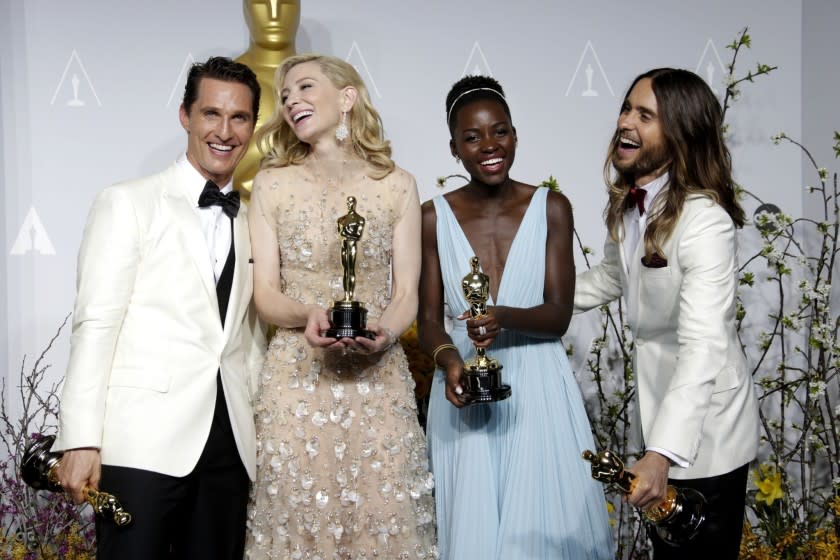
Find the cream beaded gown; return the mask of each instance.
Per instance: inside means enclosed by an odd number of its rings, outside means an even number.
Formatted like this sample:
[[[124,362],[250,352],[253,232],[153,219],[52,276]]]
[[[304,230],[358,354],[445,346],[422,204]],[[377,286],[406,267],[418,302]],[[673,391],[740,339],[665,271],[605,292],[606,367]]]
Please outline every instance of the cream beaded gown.
[[[418,423],[413,380],[402,348],[397,344],[381,354],[365,356],[311,348],[305,340],[302,329],[278,329],[271,341],[261,375],[261,390],[255,405],[258,445],[258,470],[249,511],[247,558],[318,559],[435,559],[433,481],[428,468],[424,435]],[[366,303],[369,323],[375,322],[390,302],[392,230],[408,203],[418,198],[413,176],[398,168],[382,180],[369,179],[362,168],[338,165],[323,177],[304,165],[262,171],[255,180],[253,203],[275,232],[281,263],[282,291],[292,299],[325,307],[344,296],[336,219],[347,213],[346,197],[357,198],[356,211],[367,220],[357,253],[355,299]]]

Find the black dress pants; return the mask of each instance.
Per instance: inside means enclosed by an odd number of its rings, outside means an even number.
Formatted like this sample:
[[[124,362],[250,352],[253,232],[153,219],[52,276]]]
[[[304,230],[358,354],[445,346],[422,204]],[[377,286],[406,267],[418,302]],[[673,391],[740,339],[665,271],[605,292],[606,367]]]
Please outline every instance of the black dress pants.
[[[654,548],[654,560],[738,560],[744,520],[748,463],[730,472],[719,476],[699,479],[681,480],[669,480],[669,484],[684,488],[692,488],[702,493],[706,499],[706,516],[698,534],[684,545],[676,547],[669,545],[660,539],[653,528],[648,529]]]
[[[140,469],[103,465],[100,488],[115,495],[134,519],[128,527],[117,527],[112,521],[96,518],[97,559],[105,560],[241,560],[244,553],[246,510],[250,481],[237,450],[221,384],[221,378],[217,376],[217,395],[213,420],[207,442],[195,469],[185,477],[174,477]]]

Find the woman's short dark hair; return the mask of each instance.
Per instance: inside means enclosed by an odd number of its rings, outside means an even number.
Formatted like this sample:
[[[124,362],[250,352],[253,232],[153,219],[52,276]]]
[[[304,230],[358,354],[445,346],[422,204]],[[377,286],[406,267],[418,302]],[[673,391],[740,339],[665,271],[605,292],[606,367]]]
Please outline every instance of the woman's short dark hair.
[[[447,123],[451,133],[454,129],[457,119],[457,108],[475,100],[490,99],[501,103],[506,114],[511,118],[510,111],[501,85],[492,77],[480,75],[470,75],[462,78],[453,85],[446,98],[446,107]]]

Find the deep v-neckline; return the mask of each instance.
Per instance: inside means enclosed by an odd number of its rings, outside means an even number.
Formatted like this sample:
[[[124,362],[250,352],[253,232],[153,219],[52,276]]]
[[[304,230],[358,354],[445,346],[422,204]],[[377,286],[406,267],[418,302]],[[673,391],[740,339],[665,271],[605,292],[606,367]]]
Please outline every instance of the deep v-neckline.
[[[503,290],[509,258],[517,245],[521,233],[523,229],[523,225],[529,217],[537,194],[540,187],[536,187],[531,195],[528,205],[519,223],[515,234],[504,260],[501,278],[499,279],[498,290],[495,296],[491,293],[487,304],[494,305],[498,304],[499,296]],[[477,254],[472,245],[445,196],[441,195],[441,199],[460,233],[463,241],[468,248],[472,256]],[[482,265],[481,270],[484,272]],[[465,262],[465,270],[467,270],[466,266]]]

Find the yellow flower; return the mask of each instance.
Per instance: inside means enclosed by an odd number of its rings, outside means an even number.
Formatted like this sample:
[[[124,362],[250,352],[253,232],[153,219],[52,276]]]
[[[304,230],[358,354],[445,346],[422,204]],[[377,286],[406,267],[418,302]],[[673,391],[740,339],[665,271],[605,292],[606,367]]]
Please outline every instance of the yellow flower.
[[[739,556],[740,560],[773,560],[778,557],[770,550],[768,546],[762,543],[760,537],[754,531],[749,522],[745,522],[742,531],[742,538],[740,546],[740,552]]]
[[[840,517],[840,496],[838,496],[829,501],[829,506],[833,513],[835,517]]]
[[[840,540],[835,533],[833,529],[821,528],[814,531],[809,540],[801,550],[803,558],[825,560],[840,560]]]
[[[611,515],[615,512],[615,507],[611,502],[607,501],[606,503],[607,511],[609,516],[609,524],[611,527],[615,527],[617,523],[616,519]]]
[[[780,552],[783,552],[794,544],[795,544],[798,535],[795,528],[788,528],[774,543],[775,549]]]
[[[781,473],[773,466],[761,465],[758,470],[753,471],[753,476],[755,485],[758,490],[755,499],[757,503],[763,502],[768,506],[772,505],[774,501],[783,497]]]
[[[23,543],[17,542],[12,545],[12,560],[24,560],[25,557],[28,551],[27,550]]]

